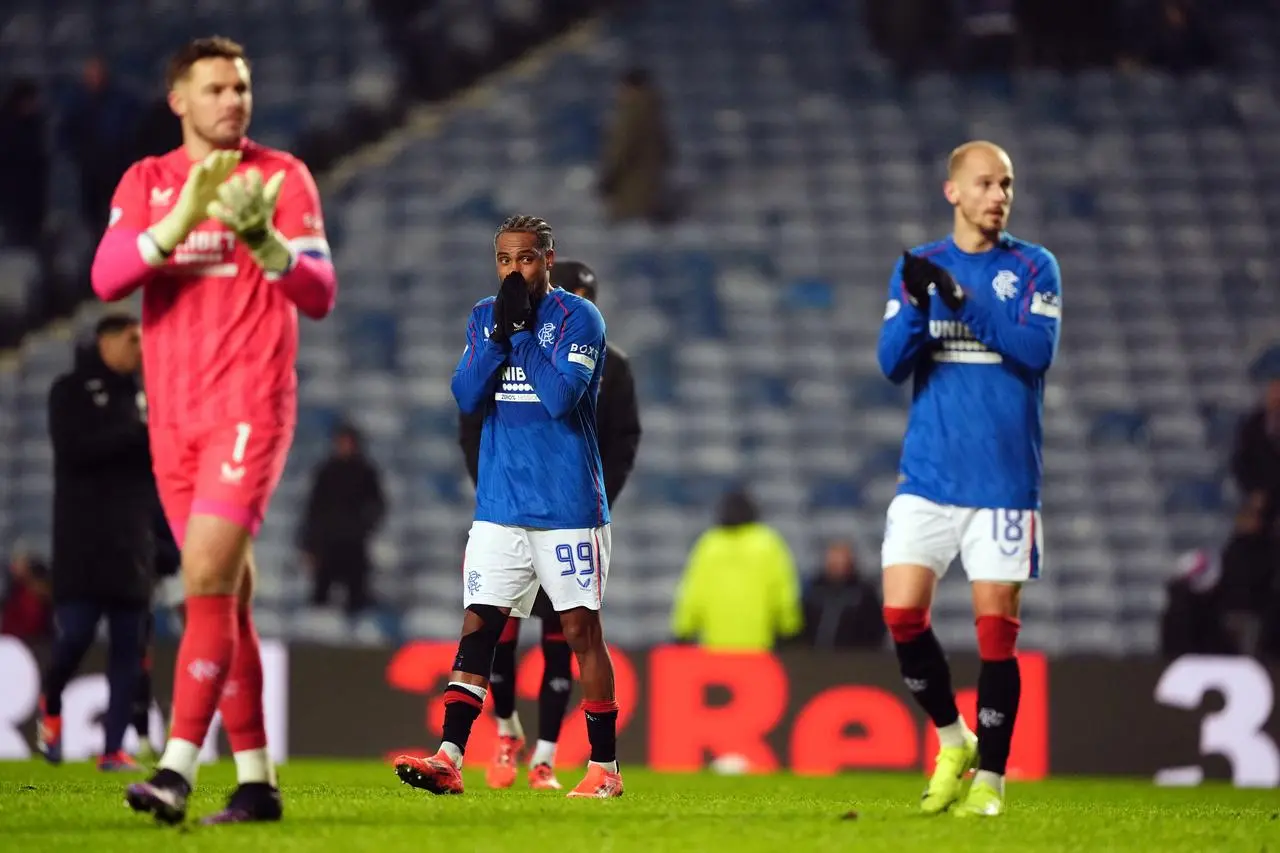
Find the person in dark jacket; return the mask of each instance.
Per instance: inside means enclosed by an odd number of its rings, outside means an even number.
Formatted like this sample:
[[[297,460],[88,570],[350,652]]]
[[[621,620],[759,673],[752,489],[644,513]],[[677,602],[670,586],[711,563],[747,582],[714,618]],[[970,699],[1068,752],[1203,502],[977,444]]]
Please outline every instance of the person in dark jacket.
[[[821,574],[809,583],[803,593],[804,630],[802,636],[804,643],[814,648],[843,649],[873,649],[882,646],[886,631],[877,589],[859,574],[854,551],[847,541],[835,541],[828,545]]]
[[[137,770],[137,764],[121,750],[141,669],[139,659],[154,583],[156,493],[149,449],[145,399],[137,377],[141,362],[140,327],[135,317],[115,313],[98,322],[93,343],[77,351],[74,369],[56,380],[50,392],[48,414],[54,461],[54,491],[52,580],[56,634],[50,665],[44,675],[38,746],[49,762],[61,761],[61,695],[94,638],[99,621],[106,616],[109,631],[108,676],[110,696],[104,728],[105,743],[98,767],[105,770]]]
[[[1269,612],[1280,606],[1280,378],[1272,378],[1266,387],[1262,404],[1241,421],[1231,457],[1231,472],[1242,498],[1242,505],[1235,521],[1235,527],[1222,555],[1222,605],[1229,627],[1240,637],[1243,654],[1258,652],[1259,643],[1268,633],[1266,623]]]
[[[1161,616],[1160,641],[1161,654],[1169,660],[1185,654],[1232,655],[1240,653],[1239,645],[1228,629],[1222,607],[1220,581],[1222,574],[1221,562],[1210,551],[1202,549],[1189,552],[1179,558],[1175,575],[1166,585],[1167,601]]]
[[[38,86],[33,80],[22,78],[13,82],[0,102],[0,183],[5,189],[0,195],[0,226],[14,245],[30,248],[38,247],[48,211],[51,159],[45,137],[46,115]]]
[[[634,379],[626,353],[606,342],[606,356],[597,401],[598,444],[601,456],[606,497],[611,510],[635,464],[641,433]],[[542,622],[543,679],[539,695],[538,740],[530,760],[529,783],[534,789],[559,789],[553,770],[556,746],[572,688],[571,654],[559,618],[544,591],[540,588],[532,611]],[[500,735],[498,749],[485,777],[491,787],[508,787],[513,785],[525,740],[522,727],[515,709],[516,657],[520,620],[509,617],[495,653],[490,685]],[[597,275],[585,264],[574,261],[558,261],[551,267],[551,284],[595,302],[598,292]],[[460,416],[460,443],[469,475],[476,484],[484,411],[483,407],[474,414]]]
[[[343,425],[335,432],[333,453],[316,470],[298,543],[313,574],[312,603],[317,606],[327,605],[334,585],[346,587],[346,612],[354,615],[371,604],[368,583],[372,568],[368,544],[385,516],[386,504],[378,470],[363,452],[360,433],[352,425]]]

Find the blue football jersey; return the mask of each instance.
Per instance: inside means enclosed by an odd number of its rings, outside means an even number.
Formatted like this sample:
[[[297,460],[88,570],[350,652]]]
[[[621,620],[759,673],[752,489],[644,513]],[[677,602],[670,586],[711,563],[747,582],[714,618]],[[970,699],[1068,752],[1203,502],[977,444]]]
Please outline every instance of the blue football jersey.
[[[1057,352],[1061,314],[1061,286],[1058,262],[1046,248],[1005,234],[994,248],[974,255],[960,250],[950,238],[913,249],[912,253],[946,268],[967,293],[959,312],[953,312],[933,293],[927,314],[910,303],[901,279],[901,258],[893,272],[877,351],[882,373],[896,384],[914,376],[913,399],[902,449],[898,493],[916,495],[941,504],[992,509],[1039,509],[1042,474],[1043,404],[1045,376]]]
[[[452,391],[463,413],[485,412],[479,457],[475,520],[539,529],[595,528],[610,522],[598,444],[596,400],[605,360],[605,325],[599,310],[589,301],[556,287],[538,303],[532,329],[512,335],[509,351],[489,340],[493,322],[493,296],[478,302],[470,314],[466,346],[452,380]]]

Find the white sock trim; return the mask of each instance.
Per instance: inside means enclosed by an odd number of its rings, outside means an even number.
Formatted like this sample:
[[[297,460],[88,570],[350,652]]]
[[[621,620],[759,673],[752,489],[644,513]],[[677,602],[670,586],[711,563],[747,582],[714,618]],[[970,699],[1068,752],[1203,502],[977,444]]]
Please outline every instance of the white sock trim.
[[[518,712],[513,712],[511,717],[505,719],[500,717],[496,718],[498,734],[502,737],[512,737],[524,740],[524,731],[519,717]]]
[[[1005,777],[992,771],[987,771],[979,770],[975,775],[974,780],[974,784],[985,784],[993,788],[1002,798],[1004,795],[1004,781]]]
[[[451,742],[445,741],[440,744],[440,751],[445,753],[459,770],[463,763],[463,751],[459,746]]]
[[[447,684],[467,691],[479,699],[483,703],[487,695],[487,689],[480,686],[457,681],[452,681]]]
[[[535,748],[530,763],[531,768],[543,764],[554,767],[557,748],[557,743],[539,739],[536,743]]]
[[[238,784],[263,783],[276,787],[277,783],[274,766],[266,748],[234,752],[233,759],[235,764]]]
[[[969,738],[970,732],[962,716],[950,725],[937,728],[937,733],[941,747],[955,747],[964,746]]]
[[[167,743],[163,753],[157,765],[158,769],[167,769],[178,773],[194,788],[198,768],[201,746],[181,739],[171,738]]]

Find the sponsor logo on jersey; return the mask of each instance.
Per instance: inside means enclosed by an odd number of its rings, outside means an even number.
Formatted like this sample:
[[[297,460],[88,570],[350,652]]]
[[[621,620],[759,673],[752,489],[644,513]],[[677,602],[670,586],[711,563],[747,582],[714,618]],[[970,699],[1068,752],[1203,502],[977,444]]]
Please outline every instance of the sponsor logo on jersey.
[[[1002,355],[992,351],[974,336],[967,324],[957,320],[929,320],[929,331],[931,338],[941,341],[941,346],[932,353],[933,361],[944,362],[978,364],[1002,364]]]
[[[528,403],[537,403],[541,400],[534,391],[532,385],[527,381],[527,377],[523,368],[516,366],[506,366],[502,373],[500,384],[495,394],[495,400],[499,402]]]
[[[1061,309],[1059,295],[1051,293],[1037,293],[1032,296],[1030,312],[1053,319],[1060,319]]]
[[[173,187],[163,189],[157,188],[151,188],[150,201],[151,206],[160,207],[167,206],[171,201],[173,194]]]
[[[233,262],[237,242],[234,233],[228,230],[198,230],[192,232],[174,251],[174,263],[180,267],[186,267],[178,272],[220,277],[235,277],[239,267]]]
[[[599,350],[597,347],[585,344],[575,344],[570,345],[567,361],[583,365],[590,371],[594,371],[596,367]]]
[[[1007,270],[1001,270],[996,275],[991,282],[993,290],[998,299],[1003,302],[1014,298],[1017,294],[1017,284],[1019,280],[1018,276],[1011,271]]]

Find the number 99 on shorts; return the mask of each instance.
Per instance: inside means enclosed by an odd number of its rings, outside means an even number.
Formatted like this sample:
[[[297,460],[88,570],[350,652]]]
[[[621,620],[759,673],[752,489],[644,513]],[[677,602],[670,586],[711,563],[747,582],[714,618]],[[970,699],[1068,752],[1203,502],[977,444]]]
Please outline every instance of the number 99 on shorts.
[[[602,606],[611,550],[610,527],[556,530],[531,529],[476,520],[470,530],[463,567],[464,605],[483,604],[510,608],[513,616],[524,618],[530,615],[538,587],[543,587],[557,613],[581,606],[598,611]]]

